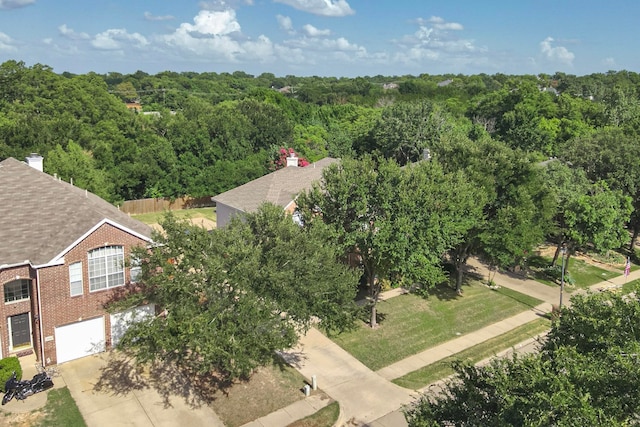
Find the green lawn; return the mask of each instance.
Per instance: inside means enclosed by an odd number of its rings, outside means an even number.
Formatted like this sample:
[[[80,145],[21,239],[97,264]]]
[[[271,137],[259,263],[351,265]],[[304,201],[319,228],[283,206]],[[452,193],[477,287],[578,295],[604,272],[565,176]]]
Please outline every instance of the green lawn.
[[[640,289],[640,279],[635,279],[637,280],[630,281],[624,284],[622,289],[623,293],[638,292]]]
[[[340,410],[338,402],[332,402],[332,403],[318,411],[314,414],[289,424],[287,427],[330,427],[334,426],[340,414]]]
[[[573,278],[575,284],[572,286],[566,284],[569,292],[574,288],[580,288],[585,289],[595,284],[622,275],[622,270],[617,270],[612,271],[600,268],[596,266],[589,264],[582,260],[571,257],[565,267],[565,271]],[[530,266],[534,279],[549,286],[558,286],[560,281],[555,281],[544,274],[543,269],[551,263],[551,258],[538,256],[530,258]],[[559,258],[558,265],[562,262]]]
[[[540,304],[540,301],[506,288],[492,290],[478,282],[470,282],[470,285],[464,288],[464,296],[457,296],[450,287],[438,287],[428,299],[411,294],[398,296],[378,303],[378,311],[383,319],[375,330],[363,323],[354,331],[342,334],[333,338],[336,343],[373,370],[377,370],[417,353],[457,337],[481,328]]]
[[[550,320],[542,318],[523,325],[497,337],[491,339],[462,351],[456,354],[441,360],[436,363],[424,367],[392,381],[396,384],[402,387],[414,390],[418,390],[428,385],[452,375],[454,371],[452,367],[452,363],[457,360],[465,361],[475,364],[504,350],[506,350],[530,338],[532,338],[550,329]]]
[[[42,410],[44,414],[37,424],[38,427],[62,426],[67,427],[85,427],[86,424],[75,402],[71,396],[68,388],[64,387],[59,389],[53,389],[48,391],[47,402],[45,406]]]
[[[587,288],[595,284],[621,275],[623,273],[619,271],[610,271],[589,264],[581,260],[574,258],[570,258],[566,269],[574,279],[576,288]]]
[[[176,210],[172,210],[171,213],[177,218],[184,219],[191,218],[205,218],[216,222],[216,217],[215,208],[211,207],[199,208]],[[165,212],[156,212],[154,213],[132,215],[132,217],[147,224],[159,223],[164,218]]]

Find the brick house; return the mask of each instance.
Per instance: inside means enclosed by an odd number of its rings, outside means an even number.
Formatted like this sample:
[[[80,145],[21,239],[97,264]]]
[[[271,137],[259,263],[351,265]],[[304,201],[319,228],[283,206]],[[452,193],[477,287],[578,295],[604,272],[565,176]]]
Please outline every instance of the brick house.
[[[312,182],[321,180],[323,169],[340,160],[333,158],[325,158],[304,167],[298,167],[298,157],[287,157],[287,166],[283,168],[211,198],[216,204],[216,211],[217,227],[223,227],[230,222],[232,217],[239,214],[255,212],[263,203],[269,202],[281,207],[290,214],[294,214],[296,207],[295,199],[300,192],[311,188]]]
[[[25,163],[12,158],[5,159],[0,164],[0,281],[4,300],[0,307],[0,357],[35,353],[37,360],[46,365],[64,362],[105,350],[115,344],[134,315],[152,315],[154,306],[139,307],[123,313],[109,315],[103,308],[115,289],[135,277],[136,270],[127,267],[125,262],[128,258],[132,247],[149,244],[151,240],[151,228],[121,212],[114,206],[95,195],[42,172],[42,157],[32,154]]]

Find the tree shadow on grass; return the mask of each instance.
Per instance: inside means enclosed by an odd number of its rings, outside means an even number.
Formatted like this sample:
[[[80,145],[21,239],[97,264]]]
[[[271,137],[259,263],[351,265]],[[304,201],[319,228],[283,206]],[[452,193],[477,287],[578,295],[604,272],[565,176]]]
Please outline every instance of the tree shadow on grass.
[[[307,358],[303,350],[297,350],[292,349],[288,350],[279,351],[274,359],[274,363],[279,369],[284,370],[288,367],[293,367],[299,369],[302,367],[303,363]]]
[[[461,285],[462,294],[458,294],[456,291],[455,282],[445,283],[439,284],[424,291],[419,291],[418,294],[419,295],[426,299],[432,296],[442,301],[453,301],[458,299],[464,297],[464,289],[469,287],[472,282],[478,280],[474,274],[467,273],[463,276],[462,287]]]
[[[220,392],[225,393],[234,383],[211,374],[203,375],[176,367],[173,363],[159,360],[149,364],[140,365],[132,358],[122,353],[112,352],[107,355],[107,362],[101,369],[97,380],[93,387],[93,391],[107,393],[116,396],[122,396],[132,392],[147,389],[154,389],[162,399],[162,403],[165,408],[172,407],[171,398],[176,397],[181,398],[192,408],[196,409],[210,404]]]
[[[455,288],[447,284],[440,284],[428,290],[427,295],[424,295],[424,298],[428,298],[432,296],[442,301],[452,301],[460,298],[463,296],[457,294]],[[465,285],[463,284],[463,290]]]

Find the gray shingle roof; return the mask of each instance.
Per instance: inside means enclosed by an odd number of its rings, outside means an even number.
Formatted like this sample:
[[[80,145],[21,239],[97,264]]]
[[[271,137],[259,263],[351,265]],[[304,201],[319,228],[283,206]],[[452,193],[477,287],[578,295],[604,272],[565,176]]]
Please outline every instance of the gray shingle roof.
[[[218,195],[213,198],[216,203],[220,203],[248,213],[256,211],[262,203],[269,202],[284,208],[302,191],[309,189],[314,181],[320,181],[323,169],[340,160],[332,158],[326,158],[305,167],[286,167]]]
[[[95,226],[105,219],[149,239],[152,231],[149,226],[132,218],[96,195],[57,179],[13,158],[9,158],[0,162],[0,264],[18,264],[27,260],[36,265],[45,264],[52,261],[58,255]]]

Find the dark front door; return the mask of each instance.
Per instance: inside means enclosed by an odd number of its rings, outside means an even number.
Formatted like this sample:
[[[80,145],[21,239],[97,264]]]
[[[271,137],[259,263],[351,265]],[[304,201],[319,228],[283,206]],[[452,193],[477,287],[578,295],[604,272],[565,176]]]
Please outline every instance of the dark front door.
[[[31,345],[31,334],[29,320],[29,313],[22,314],[10,317],[12,346],[14,348],[22,346]]]

